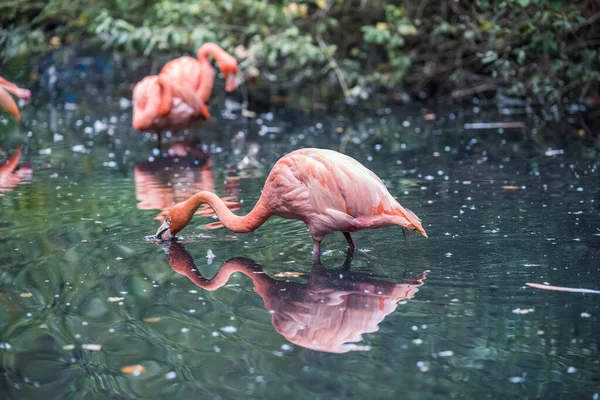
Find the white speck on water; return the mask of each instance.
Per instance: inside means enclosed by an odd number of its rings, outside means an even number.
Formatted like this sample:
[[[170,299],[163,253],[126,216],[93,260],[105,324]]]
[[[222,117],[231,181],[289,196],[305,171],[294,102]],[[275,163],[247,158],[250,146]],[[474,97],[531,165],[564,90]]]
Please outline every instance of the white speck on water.
[[[181,328],[181,332],[184,333],[190,332],[189,331],[190,329],[185,327],[183,328]]]
[[[439,157],[440,155],[440,153],[436,151],[436,152],[433,153],[434,158],[435,157]]]
[[[169,380],[175,379],[177,375],[176,372],[172,371],[170,372],[169,372],[165,374],[165,378]]]
[[[207,256],[206,256],[208,264],[208,265],[212,264],[213,260],[216,257],[210,248],[207,252]]]
[[[288,344],[282,344],[281,347],[282,350],[285,351],[289,351],[293,348]]]
[[[428,175],[424,177],[424,179],[430,181],[434,180],[434,177],[432,175]]]
[[[233,333],[237,332],[238,329],[236,327],[232,326],[224,326],[226,327],[222,327],[220,330],[227,333]]]
[[[273,355],[277,356],[278,357],[283,357],[284,353],[279,351],[273,351]]]
[[[420,370],[422,372],[427,372],[429,369],[429,363],[424,361],[418,361],[416,364],[416,365]]]
[[[213,337],[218,337],[219,335],[219,333],[215,331],[213,331],[212,334]]]
[[[423,340],[419,338],[415,339],[412,342],[417,345],[421,345],[423,342]]]
[[[444,254],[446,255],[445,256],[449,258],[449,256],[450,258],[453,254],[449,252]]]
[[[98,344],[82,344],[81,347],[86,350],[93,351],[99,351],[102,349],[102,345]]]
[[[577,370],[575,367],[570,366],[569,368],[568,366],[567,373],[572,374],[578,371]]]
[[[414,325],[410,328],[414,331],[417,331],[418,329],[419,328],[415,325]]]
[[[214,347],[213,345],[213,348],[216,353],[220,353],[221,351],[220,347],[219,347],[215,345]]]
[[[11,349],[11,345],[7,342],[3,343],[0,343],[0,349],[4,349],[9,350]]]
[[[583,318],[590,318],[591,316],[592,315],[586,312],[582,312],[580,316]]]
[[[193,294],[198,293],[197,290],[189,290],[188,292]]]
[[[115,329],[113,328],[109,328],[109,332],[112,333],[116,332],[115,331]]]
[[[84,145],[76,145],[72,147],[72,151],[76,153],[86,153],[87,151],[87,150]]]
[[[123,298],[125,297],[108,297],[108,302],[119,302],[125,299]]]
[[[450,357],[454,355],[454,352],[450,350],[446,350],[448,351],[442,351],[438,353],[438,356],[441,357]]]
[[[507,380],[512,383],[520,383],[524,382],[525,378],[520,376],[515,376],[517,377],[511,377]]]
[[[534,312],[534,309],[532,308],[526,309],[522,309],[518,308],[511,311],[516,314],[521,314],[521,315],[530,313]]]

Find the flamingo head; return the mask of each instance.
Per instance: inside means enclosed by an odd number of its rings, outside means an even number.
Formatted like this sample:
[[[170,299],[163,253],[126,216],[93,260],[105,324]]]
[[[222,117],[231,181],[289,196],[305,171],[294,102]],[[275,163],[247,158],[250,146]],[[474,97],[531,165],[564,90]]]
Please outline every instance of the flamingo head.
[[[155,235],[157,239],[165,241],[169,240],[173,240],[176,238],[176,234],[180,232],[192,220],[195,210],[186,200],[173,206],[167,214],[166,218],[163,223],[158,229]]]
[[[238,63],[232,56],[231,59],[220,63],[219,66],[221,72],[226,79],[226,86],[225,88],[226,92],[231,92],[237,88],[236,76],[238,69]]]

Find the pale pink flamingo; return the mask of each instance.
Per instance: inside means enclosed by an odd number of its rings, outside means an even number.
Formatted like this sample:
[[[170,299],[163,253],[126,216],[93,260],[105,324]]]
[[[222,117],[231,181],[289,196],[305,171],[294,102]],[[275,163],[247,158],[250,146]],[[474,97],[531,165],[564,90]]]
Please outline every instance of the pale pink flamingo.
[[[169,212],[165,221],[156,232],[156,238],[165,240],[173,239],[191,220],[196,210],[203,204],[209,204],[215,211],[221,222],[230,230],[241,233],[254,231],[272,216],[301,220],[307,224],[313,240],[313,262],[320,263],[320,248],[323,238],[331,233],[339,231],[343,232],[350,248],[356,248],[349,233],[362,229],[374,229],[394,225],[398,225],[409,230],[414,230],[427,237],[420,220],[414,213],[400,205],[391,195],[384,184],[374,173],[352,158],[337,152],[330,150],[308,148],[295,151],[286,155],[277,161],[266,180],[261,196],[252,211],[245,216],[238,216],[232,213],[214,193],[202,191],[192,196],[186,201],[176,204]]]
[[[19,162],[22,153],[20,145],[17,149],[4,163],[0,164],[0,196],[4,195],[1,193],[12,191],[16,185],[23,183],[31,179],[32,171],[31,166],[27,163],[19,166]]]
[[[162,131],[169,130],[176,131],[190,127],[200,122],[211,118],[207,103],[211,95],[215,76],[215,72],[208,58],[210,54],[217,62],[220,70],[226,78],[226,91],[233,91],[236,87],[235,75],[238,67],[237,61],[216,44],[206,42],[198,51],[197,55],[198,59],[186,56],[167,62],[158,75],[147,76],[134,87],[133,94],[134,105],[132,126],[139,131],[151,131],[159,134],[159,142]]]
[[[19,122],[21,118],[20,114],[19,109],[13,98],[8,94],[11,93],[20,99],[27,101],[31,98],[31,93],[29,90],[20,88],[14,84],[8,81],[2,77],[0,77],[0,106],[13,115],[15,119]]]
[[[359,344],[363,334],[377,332],[382,321],[397,308],[399,302],[412,299],[426,278],[427,272],[420,273],[415,279],[403,279],[401,284],[374,279],[362,273],[345,270],[327,270],[321,265],[314,265],[310,273],[307,284],[285,280],[276,280],[268,276],[255,261],[245,258],[234,258],[226,261],[212,279],[206,279],[198,271],[190,254],[181,243],[173,242],[165,250],[169,264],[178,273],[185,276],[198,286],[206,290],[213,291],[223,287],[233,273],[239,272],[249,277],[254,282],[254,289],[263,299],[265,307],[272,314],[272,323],[276,330],[290,342],[302,347],[318,351],[337,353],[360,350],[370,350],[369,346]]]

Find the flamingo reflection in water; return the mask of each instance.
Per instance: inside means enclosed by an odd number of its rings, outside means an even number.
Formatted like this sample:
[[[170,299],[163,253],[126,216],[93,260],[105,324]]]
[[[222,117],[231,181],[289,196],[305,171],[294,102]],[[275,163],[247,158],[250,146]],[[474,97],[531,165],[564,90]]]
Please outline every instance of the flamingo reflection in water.
[[[161,210],[154,219],[163,222],[168,212],[173,205],[188,198],[193,193],[203,190],[215,192],[215,185],[211,154],[197,141],[180,141],[170,145],[167,156],[157,158],[152,161],[137,163],[134,167],[134,176],[137,208],[141,210]],[[233,201],[237,196],[239,189],[239,178],[233,174],[229,174],[223,189],[226,194],[223,198],[228,206],[232,211],[239,210],[240,206],[238,202]],[[196,213],[203,216],[211,216],[216,215],[211,207],[205,206]],[[210,228],[217,228],[223,226],[218,222],[206,225]]]
[[[0,197],[4,193],[12,191],[18,184],[28,183],[31,179],[32,174],[32,170],[31,166],[28,162],[20,165],[19,163],[22,153],[20,145],[17,149],[4,163],[0,164]]]
[[[163,246],[170,266],[178,273],[185,276],[198,286],[206,290],[213,291],[225,285],[232,273],[239,272],[249,277],[254,282],[254,290],[262,297],[265,307],[272,315],[272,322],[276,330],[290,342],[302,347],[318,351],[334,353],[344,353],[349,351],[370,350],[369,346],[356,344],[363,340],[362,334],[378,332],[380,324],[386,316],[393,312],[401,301],[412,299],[424,281],[428,271],[423,272],[413,279],[403,279],[401,284],[376,279],[363,273],[351,271],[346,268],[342,270],[328,270],[321,264],[315,264],[309,274],[307,284],[274,279],[268,276],[256,262],[247,258],[233,258],[225,262],[212,279],[205,279],[197,269],[191,255],[181,243],[175,241]],[[344,266],[348,268],[352,258],[348,257]]]

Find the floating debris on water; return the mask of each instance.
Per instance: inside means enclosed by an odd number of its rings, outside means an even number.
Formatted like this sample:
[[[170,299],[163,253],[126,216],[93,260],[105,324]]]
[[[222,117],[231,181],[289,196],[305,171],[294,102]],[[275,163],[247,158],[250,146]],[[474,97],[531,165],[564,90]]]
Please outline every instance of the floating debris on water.
[[[534,312],[534,309],[532,308],[524,309],[518,308],[511,311],[516,314],[520,314],[522,315]]]
[[[274,275],[276,277],[284,278],[285,277],[298,277],[304,275],[304,273],[300,272],[286,271],[288,272],[280,272]]]
[[[464,125],[464,129],[488,129],[509,128],[524,128],[524,123],[520,122],[493,122],[485,123],[469,123]]]
[[[110,302],[118,302],[124,300],[124,297],[108,297],[107,301],[108,300]]]
[[[69,345],[65,345],[61,348],[63,348],[63,350],[68,350],[66,351],[72,350],[76,347],[72,344],[67,344]]]
[[[544,153],[546,157],[547,156],[550,157],[558,155],[564,154],[564,150],[560,149],[556,150],[549,149]]]
[[[206,256],[208,264],[210,265],[215,257],[215,256],[211,249],[210,248],[207,252],[207,256]]]
[[[233,333],[237,332],[238,329],[236,327],[232,326],[224,326],[226,327],[222,327],[220,330],[227,333]]]
[[[121,368],[121,372],[127,375],[139,376],[140,375],[146,372],[146,368],[144,366],[137,364],[139,365],[133,365],[125,366]]]
[[[449,357],[454,355],[454,352],[450,350],[446,350],[448,351],[442,351],[437,353],[438,356],[441,357]]]
[[[81,347],[86,350],[93,351],[99,351],[102,349],[102,345],[98,344],[82,344]]]
[[[165,378],[169,380],[175,379],[177,375],[176,372],[172,371],[169,372],[165,374]]]
[[[589,289],[581,288],[574,288],[555,286],[543,284],[530,283],[526,283],[526,285],[534,288],[539,289],[554,291],[568,292],[575,293],[599,294],[600,294],[600,290]]]
[[[579,315],[583,318],[590,318],[591,316],[592,315],[586,312],[583,312]]]
[[[28,292],[24,293],[21,293],[20,296],[21,297],[25,298],[29,298],[33,296],[32,293]]]

